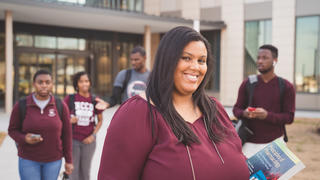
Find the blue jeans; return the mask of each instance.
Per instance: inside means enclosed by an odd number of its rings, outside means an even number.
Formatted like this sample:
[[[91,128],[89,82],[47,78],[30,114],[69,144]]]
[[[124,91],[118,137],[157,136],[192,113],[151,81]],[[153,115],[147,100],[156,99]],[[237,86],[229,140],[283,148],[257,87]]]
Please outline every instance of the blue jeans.
[[[56,161],[50,162],[38,162],[25,159],[19,157],[19,172],[21,180],[57,180],[60,170],[62,162],[62,160],[61,159]]]

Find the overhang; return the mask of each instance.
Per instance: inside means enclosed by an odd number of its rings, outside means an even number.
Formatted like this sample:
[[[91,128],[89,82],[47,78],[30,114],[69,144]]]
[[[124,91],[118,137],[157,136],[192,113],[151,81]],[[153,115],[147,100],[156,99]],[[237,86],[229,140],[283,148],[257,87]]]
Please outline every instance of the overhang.
[[[0,19],[4,19],[4,12],[6,9],[12,11],[13,17],[13,21],[49,25],[67,27],[101,30],[131,33],[137,33],[142,34],[146,25],[150,26],[152,33],[161,33],[166,32],[176,26],[186,26],[193,27],[193,21],[191,20],[181,18],[165,17],[150,15],[134,12],[115,10],[103,8],[98,8],[61,3],[52,3],[33,0],[0,0],[0,9],[3,13],[0,13]],[[207,30],[220,29],[226,26],[224,22],[218,21],[220,22],[200,21],[200,30]]]

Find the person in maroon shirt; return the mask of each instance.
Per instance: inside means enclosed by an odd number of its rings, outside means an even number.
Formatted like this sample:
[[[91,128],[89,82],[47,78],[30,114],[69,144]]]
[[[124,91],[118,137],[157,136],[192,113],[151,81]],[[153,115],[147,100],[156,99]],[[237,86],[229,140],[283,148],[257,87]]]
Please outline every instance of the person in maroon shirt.
[[[26,97],[26,105],[25,118],[22,122],[20,119],[19,106],[19,102],[14,105],[10,118],[10,122],[8,130],[9,135],[17,144],[19,160],[19,175],[22,180],[57,180],[62,162],[61,158],[64,157],[66,162],[65,165],[65,172],[70,175],[73,169],[72,160],[72,140],[71,127],[69,119],[69,111],[66,105],[62,101],[62,116],[60,117],[55,104],[56,102],[54,96],[50,95],[52,88],[52,76],[48,71],[40,70],[35,73],[33,80],[33,85],[35,92]]]
[[[271,45],[264,45],[259,48],[257,60],[257,65],[258,71],[262,74],[257,76],[257,82],[255,86],[252,98],[251,105],[253,108],[249,107],[249,97],[246,87],[247,83],[250,83],[248,78],[244,81],[243,81],[239,89],[237,101],[233,108],[233,113],[238,119],[245,118],[248,123],[248,127],[252,130],[254,134],[243,147],[243,152],[248,158],[263,148],[269,143],[278,138],[283,139],[284,131],[284,125],[292,123],[294,119],[295,105],[295,91],[293,85],[288,81],[283,79],[284,83],[284,88],[282,100],[280,98],[280,90],[278,76],[274,73],[274,68],[278,60],[278,49]]]
[[[149,79],[146,94],[134,96],[121,105],[115,114],[108,129],[102,153],[98,176],[98,180],[162,180],[166,179],[185,180],[193,180],[197,179],[204,180],[249,180],[249,172],[245,157],[241,150],[241,143],[222,105],[214,98],[210,98],[205,92],[205,87],[213,70],[213,61],[209,44],[205,38],[193,29],[186,27],[176,27],[165,34],[160,42],[155,61],[154,67]]]
[[[73,105],[70,104],[70,95],[65,97],[65,103],[69,105],[70,110],[71,118],[71,122],[73,125],[73,154],[74,170],[69,178],[72,180],[90,180],[91,161],[96,148],[96,135],[100,128],[102,124],[102,110],[98,110],[94,105],[95,100],[90,92],[91,82],[87,73],[82,71],[75,74],[73,78],[73,84],[74,88],[77,93],[73,95]],[[97,115],[98,122],[95,125],[95,115]]]

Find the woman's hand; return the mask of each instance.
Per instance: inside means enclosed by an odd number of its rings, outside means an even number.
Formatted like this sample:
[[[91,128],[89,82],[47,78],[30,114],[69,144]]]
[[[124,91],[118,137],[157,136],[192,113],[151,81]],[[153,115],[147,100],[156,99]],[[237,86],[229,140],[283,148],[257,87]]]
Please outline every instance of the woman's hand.
[[[71,114],[70,122],[73,124],[77,123],[78,119],[76,116],[72,115]]]
[[[74,168],[74,167],[72,163],[65,163],[65,173],[69,175],[71,174]]]
[[[27,133],[25,137],[25,142],[29,144],[35,144],[40,142],[44,140],[43,139],[41,136],[30,133]]]
[[[95,142],[95,137],[92,135],[89,136],[82,141],[84,144],[89,144],[93,142],[94,140]]]

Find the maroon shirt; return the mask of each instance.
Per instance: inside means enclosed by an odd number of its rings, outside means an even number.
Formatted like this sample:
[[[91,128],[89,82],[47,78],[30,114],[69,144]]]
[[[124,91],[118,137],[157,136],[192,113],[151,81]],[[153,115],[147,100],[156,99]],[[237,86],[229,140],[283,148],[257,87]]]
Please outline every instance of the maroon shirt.
[[[72,163],[72,141],[71,126],[69,118],[69,111],[65,103],[62,103],[63,107],[63,113],[62,120],[60,119],[58,111],[57,111],[54,98],[51,97],[50,101],[44,109],[42,114],[39,107],[35,103],[33,99],[31,95],[27,96],[26,107],[26,113],[25,117],[21,131],[21,122],[19,116],[19,105],[17,102],[14,106],[11,114],[9,127],[8,130],[10,137],[14,139],[18,144],[18,156],[22,158],[34,161],[41,162],[49,162],[58,160],[65,156],[66,163]],[[28,133],[41,134],[43,141],[32,145],[25,142],[25,135]]]
[[[295,105],[295,92],[294,88],[292,84],[286,80],[284,80],[285,84],[285,88],[283,94],[283,102],[281,106],[280,99],[280,91],[278,77],[275,77],[266,84],[262,79],[260,74],[258,77],[258,81],[255,87],[253,96],[252,101],[252,107],[261,107],[265,109],[268,113],[267,118],[263,120],[255,119],[248,119],[248,125],[250,129],[254,132],[254,136],[248,142],[259,143],[268,143],[282,136],[284,132],[283,129],[283,125],[292,123],[294,119]],[[237,102],[234,106],[233,111],[234,115],[239,119],[243,118],[243,112],[248,106],[248,96],[246,88],[247,79],[241,85],[239,89]]]
[[[103,149],[98,177],[99,180],[109,180],[113,179],[120,180],[163,180],[167,179],[182,180],[193,180],[192,171],[186,147],[179,142],[169,126],[153,105],[152,107],[155,119],[154,134],[154,138],[152,138],[152,132],[148,106],[147,102],[139,96],[134,96],[123,104],[117,111],[114,116],[108,129]],[[241,150],[241,142],[230,122],[228,116],[221,105],[217,101],[217,117],[221,124],[231,130],[226,138],[221,143],[217,143],[217,147],[224,161],[223,164],[207,134],[202,118],[200,118],[193,123],[188,123],[189,126],[198,137],[201,143],[191,145],[190,152],[192,158],[196,179],[205,180],[249,180],[249,171]]]
[[[82,141],[93,133],[95,125],[95,113],[100,114],[103,112],[100,110],[95,109],[93,102],[92,104],[91,94],[90,97],[84,97],[77,93],[74,97],[75,109],[70,112],[70,114],[77,116],[78,120],[77,125],[76,123],[73,127],[73,139],[80,141]],[[66,104],[69,104],[70,96],[66,96],[64,100]]]

